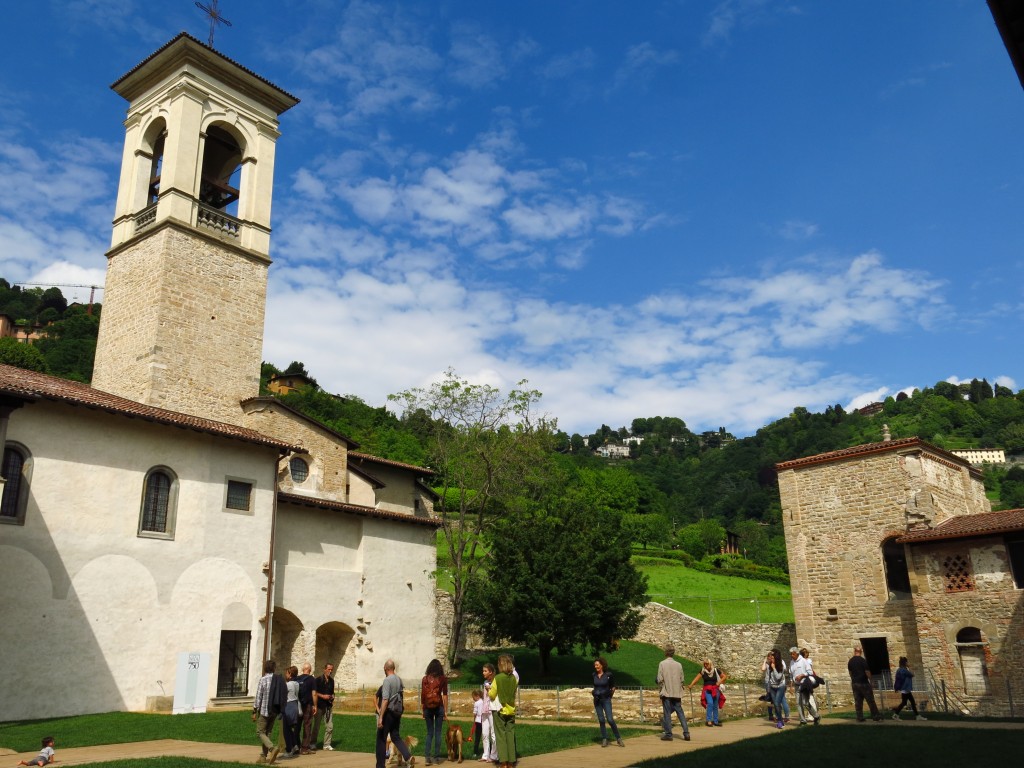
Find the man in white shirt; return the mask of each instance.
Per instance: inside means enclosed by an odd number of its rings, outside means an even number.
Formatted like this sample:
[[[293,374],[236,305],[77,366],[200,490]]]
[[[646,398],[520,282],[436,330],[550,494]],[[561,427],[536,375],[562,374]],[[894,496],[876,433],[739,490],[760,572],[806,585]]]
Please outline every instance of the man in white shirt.
[[[798,648],[794,646],[790,648],[791,661],[790,666],[790,676],[793,682],[800,719],[800,725],[806,725],[809,716],[815,725],[819,724],[820,718],[813,694],[813,689],[806,689],[803,680],[813,674],[809,660],[801,656]]]

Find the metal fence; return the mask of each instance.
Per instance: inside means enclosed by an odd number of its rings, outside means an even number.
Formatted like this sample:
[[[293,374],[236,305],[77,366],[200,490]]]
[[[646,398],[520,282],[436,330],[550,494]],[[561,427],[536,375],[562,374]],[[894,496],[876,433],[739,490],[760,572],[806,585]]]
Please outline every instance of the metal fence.
[[[662,594],[652,594],[648,597],[655,602],[665,605],[709,624],[757,624],[792,623],[794,619],[792,600],[788,598],[772,598],[755,596],[738,598],[714,598],[707,596],[677,596]]]

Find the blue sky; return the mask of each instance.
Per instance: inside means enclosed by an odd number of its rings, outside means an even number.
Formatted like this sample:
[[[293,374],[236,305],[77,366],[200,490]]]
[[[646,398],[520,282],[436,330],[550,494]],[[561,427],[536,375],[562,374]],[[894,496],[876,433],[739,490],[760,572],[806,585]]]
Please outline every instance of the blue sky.
[[[216,32],[216,48],[303,100],[283,117],[277,159],[265,358],[281,367],[301,359],[324,388],[382,405],[388,393],[428,384],[446,369],[505,388],[524,378],[544,393],[543,406],[569,432],[627,425],[637,416],[679,416],[694,430],[718,428],[745,435],[797,407],[854,406],[939,380],[984,377],[1018,390],[1024,383],[1021,348],[1024,271],[1024,95],[985,4],[977,0],[922,2],[675,1],[364,2],[221,0],[220,10],[233,24]],[[5,5],[6,44],[0,49],[0,275],[12,281],[102,284],[127,105],[107,86],[183,29],[205,42],[209,26],[191,0],[44,0]]]

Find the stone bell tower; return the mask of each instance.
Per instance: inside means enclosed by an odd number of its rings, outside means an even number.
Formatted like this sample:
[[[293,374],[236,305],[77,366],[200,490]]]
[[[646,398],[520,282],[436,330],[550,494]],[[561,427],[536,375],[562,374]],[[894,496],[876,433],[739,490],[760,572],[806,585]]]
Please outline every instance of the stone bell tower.
[[[274,162],[280,115],[299,100],[183,32],[112,85],[129,103],[124,148],[92,386],[135,401],[229,423],[242,423],[241,400],[258,394],[265,307]]]

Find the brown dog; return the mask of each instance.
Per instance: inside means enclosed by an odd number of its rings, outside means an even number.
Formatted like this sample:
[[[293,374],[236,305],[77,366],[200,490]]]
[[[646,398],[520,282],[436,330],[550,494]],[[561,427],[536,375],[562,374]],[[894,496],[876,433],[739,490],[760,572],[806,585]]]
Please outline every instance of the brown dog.
[[[464,738],[462,727],[457,724],[449,724],[445,737],[448,757],[449,760],[457,760],[458,764],[463,762],[463,754],[462,754]]]
[[[393,746],[389,735],[386,742],[386,753],[390,753],[390,759],[388,763],[389,766],[403,766],[407,765],[412,766],[415,764],[415,757],[411,757],[408,763],[404,761],[398,749]],[[418,745],[418,738],[408,735],[401,738],[410,752]]]

